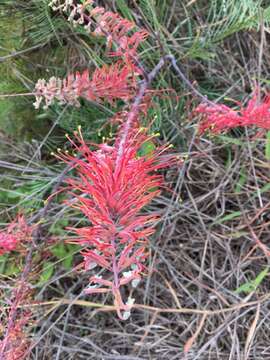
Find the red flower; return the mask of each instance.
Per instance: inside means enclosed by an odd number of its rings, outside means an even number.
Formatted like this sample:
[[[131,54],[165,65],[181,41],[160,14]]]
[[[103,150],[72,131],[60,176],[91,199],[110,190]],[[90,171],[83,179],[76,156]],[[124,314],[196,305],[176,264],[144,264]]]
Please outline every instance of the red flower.
[[[0,231],[0,255],[4,255],[2,254],[15,250],[19,247],[22,242],[28,241],[31,236],[32,232],[32,227],[29,226],[26,221],[23,215],[18,215],[16,219],[9,224],[5,230]]]
[[[149,155],[139,157],[138,152],[142,145],[151,138],[142,131],[135,129],[125,142],[120,161],[118,157],[118,140],[113,147],[106,144],[96,145],[96,149],[91,150],[84,140],[80,132],[76,134],[75,142],[69,138],[80,156],[76,157],[66,154],[61,154],[60,158],[69,163],[73,162],[73,166],[80,178],[68,180],[69,187],[77,199],[75,207],[83,213],[91,225],[78,229],[73,229],[78,236],[76,242],[87,248],[83,252],[85,270],[90,270],[97,266],[105,270],[106,279],[100,276],[92,276],[90,280],[91,284],[85,292],[90,293],[99,293],[112,292],[119,317],[126,318],[132,303],[124,303],[120,291],[121,286],[131,283],[135,287],[141,279],[141,274],[144,268],[144,262],[147,257],[146,247],[149,236],[154,233],[154,225],[158,217],[157,214],[146,215],[140,211],[159,193],[163,182],[162,176],[157,174],[156,170],[170,165],[173,161],[173,157],[163,155],[165,147],[157,149]],[[121,310],[127,311],[123,316]]]
[[[224,130],[226,130],[240,126],[249,126],[254,125],[260,128],[266,129],[270,129],[270,95],[268,95],[260,102],[258,99],[258,91],[256,90],[253,96],[249,101],[246,107],[241,107],[238,111],[232,109],[225,105],[216,105],[200,104],[195,110],[195,112],[203,114],[203,118],[199,128],[200,134],[208,130],[212,131],[214,133],[218,133]]]
[[[0,255],[2,255],[13,250],[17,247],[18,241],[18,240],[15,235],[10,234],[7,232],[1,232],[0,235]]]

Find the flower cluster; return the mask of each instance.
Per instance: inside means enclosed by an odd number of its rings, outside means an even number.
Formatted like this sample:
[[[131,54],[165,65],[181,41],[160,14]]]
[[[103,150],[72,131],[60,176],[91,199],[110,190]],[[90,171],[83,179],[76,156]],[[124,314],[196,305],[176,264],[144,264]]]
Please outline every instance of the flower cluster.
[[[35,109],[39,108],[43,100],[45,101],[44,109],[48,108],[54,100],[58,100],[60,104],[67,104],[75,106],[80,106],[79,98],[81,97],[91,101],[100,102],[101,100],[112,103],[116,100],[120,100],[127,101],[134,97],[137,89],[137,81],[140,71],[132,64],[124,64],[119,61],[118,62],[109,66],[104,65],[102,68],[97,68],[90,78],[89,70],[85,70],[82,74],[78,73],[69,75],[66,79],[62,79],[54,77],[50,78],[47,83],[44,79],[38,80],[35,89],[36,102],[34,103]]]
[[[2,255],[11,251],[16,250],[20,247],[21,244],[28,241],[31,237],[32,231],[32,227],[28,225],[23,215],[18,215],[16,219],[9,224],[6,229],[0,231],[0,255]]]
[[[70,178],[67,182],[77,201],[74,206],[84,214],[90,223],[88,226],[74,230],[78,237],[76,242],[85,247],[83,253],[85,270],[91,270],[99,266],[106,278],[98,274],[90,278],[90,285],[86,291],[88,293],[103,293],[112,292],[119,317],[123,319],[127,319],[133,301],[130,297],[126,304],[122,299],[120,288],[129,283],[134,287],[139,283],[147,254],[145,249],[149,236],[154,233],[154,225],[157,219],[157,214],[145,214],[140,212],[153,198],[159,194],[162,183],[162,176],[157,174],[156,170],[169,166],[174,161],[172,157],[164,154],[166,147],[158,148],[146,156],[139,156],[139,151],[142,146],[151,139],[142,128],[132,130],[126,141],[120,159],[118,157],[118,140],[114,145],[102,144],[91,150],[84,140],[80,131],[76,133],[74,140],[69,139],[79,154],[77,158],[64,152],[57,156],[66,162],[73,163],[79,178]],[[122,316],[121,310],[125,311]]]
[[[15,250],[17,246],[18,242],[18,240],[16,236],[7,232],[3,232],[3,230],[0,234],[0,255],[2,255],[5,253]]]
[[[158,194],[163,183],[163,178],[156,171],[174,164],[175,157],[163,154],[167,147],[151,147],[150,153],[144,154],[142,148],[154,138],[146,134],[148,129],[140,127],[140,115],[146,113],[151,103],[151,99],[147,90],[149,85],[146,80],[139,82],[143,70],[138,60],[137,50],[139,45],[148,35],[147,31],[138,29],[134,23],[96,5],[93,0],[79,1],[65,0],[52,0],[50,5],[54,11],[62,11],[74,25],[82,24],[91,35],[105,37],[111,56],[119,57],[114,64],[97,69],[90,78],[88,69],[83,73],[70,74],[67,79],[51,78],[48,82],[40,79],[35,88],[36,100],[35,107],[39,108],[44,98],[46,109],[55,98],[62,104],[79,105],[79,97],[96,102],[105,101],[111,104],[118,100],[124,101],[128,105],[114,117],[113,121],[120,124],[115,141],[111,144],[89,145],[84,140],[79,127],[74,139],[68,138],[78,155],[71,155],[68,151],[64,153],[60,152],[57,156],[75,169],[78,176],[67,180],[68,188],[75,198],[70,204],[84,214],[89,225],[73,230],[77,236],[75,242],[83,247],[83,266],[86,271],[95,269],[95,275],[91,277],[86,293],[111,293],[120,319],[128,319],[134,300],[131,296],[126,296],[127,300],[123,300],[123,286],[130,285],[135,288],[141,279],[148,254],[146,249],[149,237],[155,231],[154,226],[158,218],[157,213],[147,214],[143,209]],[[154,75],[150,73],[152,79]]]
[[[29,287],[25,281],[18,281],[10,296],[6,301],[9,306],[7,310],[1,311],[1,324],[5,325],[6,331],[0,343],[0,360],[21,360],[26,359],[31,341],[28,337],[27,325],[29,327],[32,314],[29,309],[23,309],[24,305],[29,304],[31,292]]]
[[[144,30],[136,29],[136,25],[132,22],[123,18],[117,14],[106,10],[102,7],[96,6],[93,0],[88,0],[80,2],[69,0],[64,1],[60,0],[53,0],[49,5],[55,11],[62,11],[70,16],[67,19],[75,25],[80,24],[85,26],[89,30],[92,35],[105,37],[107,41],[107,47],[111,50],[114,44],[114,48],[109,55],[120,57],[114,64],[96,69],[90,78],[89,70],[85,70],[82,74],[79,73],[71,74],[65,79],[61,79],[56,77],[52,77],[47,81],[43,79],[38,80],[36,84],[34,93],[36,98],[34,105],[37,110],[44,99],[45,102],[44,109],[48,108],[54,100],[58,100],[62,104],[67,104],[80,107],[79,98],[82,97],[88,100],[97,102],[106,101],[112,103],[116,100],[122,100],[127,101],[135,96],[137,89],[137,83],[141,71],[137,65],[137,49],[140,43],[144,41],[149,34]]]
[[[27,334],[25,328],[29,323],[31,315],[30,311],[23,311],[18,319],[16,319],[14,324],[7,338],[1,341],[0,342],[0,355],[4,356],[3,359],[8,360],[22,360],[27,358],[30,341],[27,337]]]
[[[207,130],[208,130],[214,133],[218,133],[222,131],[241,126],[250,126],[254,125],[260,128],[265,129],[270,129],[270,95],[266,96],[262,101],[259,100],[258,91],[255,91],[254,95],[249,101],[246,107],[241,106],[239,110],[234,110],[227,106],[222,104],[221,105],[215,104],[211,105],[205,104],[200,104],[194,111],[203,115],[199,130],[201,134]]]
[[[149,32],[139,29],[137,31],[135,23],[123,18],[118,14],[110,11],[106,11],[104,7],[96,6],[94,0],[85,0],[80,2],[71,0],[52,0],[49,5],[55,11],[62,11],[68,14],[68,19],[74,26],[78,25],[83,25],[88,32],[95,36],[101,36],[106,37],[107,45],[110,50],[114,43],[116,47],[116,51],[111,53],[112,56],[122,56],[129,60],[134,57],[136,57],[138,45],[147,38]]]

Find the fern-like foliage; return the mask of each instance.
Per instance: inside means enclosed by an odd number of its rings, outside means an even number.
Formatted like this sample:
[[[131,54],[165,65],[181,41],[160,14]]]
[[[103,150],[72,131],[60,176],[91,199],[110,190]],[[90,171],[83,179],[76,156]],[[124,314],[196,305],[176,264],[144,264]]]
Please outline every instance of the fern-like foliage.
[[[261,6],[261,1],[251,0],[216,0],[212,1],[208,12],[207,21],[203,32],[206,42],[214,43],[218,42],[231,35],[242,30],[254,29],[258,29],[263,19],[266,24],[270,22],[270,6],[264,9]]]

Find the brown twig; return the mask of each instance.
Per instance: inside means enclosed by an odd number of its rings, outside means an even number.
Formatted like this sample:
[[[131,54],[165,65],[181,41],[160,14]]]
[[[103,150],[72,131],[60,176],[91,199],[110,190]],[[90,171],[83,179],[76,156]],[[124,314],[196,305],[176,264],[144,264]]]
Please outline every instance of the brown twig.
[[[257,300],[252,301],[248,302],[244,301],[224,308],[215,310],[202,309],[184,308],[186,307],[178,308],[163,308],[141,304],[134,304],[133,309],[144,311],[154,312],[158,313],[185,314],[194,314],[212,316],[240,310],[240,309],[255,306],[267,302],[270,298],[270,293],[262,296]],[[116,306],[112,305],[106,305],[101,303],[97,303],[84,300],[77,300],[67,299],[63,298],[65,299],[53,300],[44,302],[40,302],[35,304],[29,304],[21,306],[23,308],[28,308],[42,306],[46,306],[53,305],[54,308],[58,306],[67,305],[83,306],[98,309],[98,311],[106,312],[115,311],[117,310]]]

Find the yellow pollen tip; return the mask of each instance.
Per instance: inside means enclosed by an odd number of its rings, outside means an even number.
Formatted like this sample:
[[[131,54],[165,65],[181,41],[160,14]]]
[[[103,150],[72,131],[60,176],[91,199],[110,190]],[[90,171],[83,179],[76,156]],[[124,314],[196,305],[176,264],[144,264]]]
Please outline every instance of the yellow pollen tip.
[[[169,148],[173,148],[175,146],[173,144],[169,144],[168,147]]]
[[[53,156],[55,156],[55,153],[53,152],[49,153]]]
[[[61,148],[57,148],[57,151],[60,152],[61,152]]]
[[[82,127],[81,125],[78,125],[78,130],[80,131]]]
[[[69,135],[68,132],[67,134],[66,132],[65,137],[67,137],[68,139]]]

